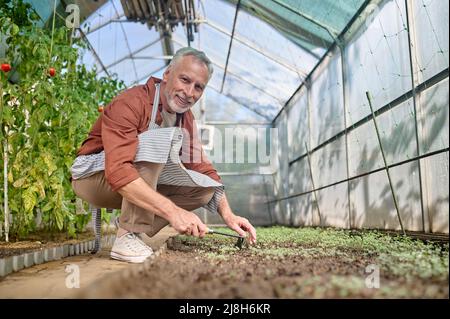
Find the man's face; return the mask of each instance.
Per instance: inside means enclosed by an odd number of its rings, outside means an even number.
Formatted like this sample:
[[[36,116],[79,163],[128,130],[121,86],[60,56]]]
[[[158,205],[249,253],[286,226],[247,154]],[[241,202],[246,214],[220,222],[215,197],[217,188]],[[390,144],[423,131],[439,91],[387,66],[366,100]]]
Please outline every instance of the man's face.
[[[198,100],[202,95],[208,81],[208,68],[204,63],[192,56],[183,56],[177,63],[166,70],[163,76],[163,83],[165,83],[165,89],[164,94],[171,112],[183,113],[189,110]]]

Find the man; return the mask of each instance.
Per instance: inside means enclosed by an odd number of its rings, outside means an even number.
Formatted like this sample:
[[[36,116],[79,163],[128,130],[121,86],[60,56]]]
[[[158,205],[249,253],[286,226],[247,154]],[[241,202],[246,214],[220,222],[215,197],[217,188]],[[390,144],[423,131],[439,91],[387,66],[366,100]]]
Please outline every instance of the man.
[[[204,53],[191,48],[185,48],[178,50],[163,75],[163,79],[150,78],[146,84],[133,87],[119,94],[105,109],[94,125],[88,137],[82,144],[72,169],[72,185],[77,196],[98,207],[121,208],[121,213],[116,240],[111,251],[111,258],[131,262],[142,262],[152,254],[152,250],[140,238],[139,233],[145,233],[151,237],[169,223],[179,233],[202,238],[208,231],[207,227],[191,210],[204,206],[211,211],[217,211],[228,226],[242,236],[246,236],[250,244],[256,243],[256,231],[247,219],[235,215],[230,208],[217,172],[204,154],[196,134],[194,117],[190,109],[201,97],[213,71],[211,63]],[[178,134],[181,128],[184,134]]]

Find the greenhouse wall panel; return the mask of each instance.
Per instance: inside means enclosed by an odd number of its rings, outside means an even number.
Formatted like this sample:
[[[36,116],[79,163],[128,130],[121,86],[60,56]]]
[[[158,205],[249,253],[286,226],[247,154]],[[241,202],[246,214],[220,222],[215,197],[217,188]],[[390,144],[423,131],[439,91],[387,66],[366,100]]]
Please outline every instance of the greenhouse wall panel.
[[[303,158],[293,163],[292,164],[289,169],[289,195],[292,195],[300,193],[309,191],[313,189],[311,178],[310,170],[308,160],[305,156]]]
[[[317,188],[326,186],[339,181],[345,180],[347,177],[347,170],[346,165],[347,161],[345,149],[345,138],[341,137],[325,145],[316,151],[311,156],[311,163],[314,181],[314,186]]]
[[[336,185],[325,188],[321,190],[317,191],[318,208],[320,212],[321,220],[319,223],[319,226],[326,227],[349,228],[349,220],[348,197],[348,188],[347,181]]]
[[[347,125],[353,124],[370,114],[370,110],[365,93],[369,92],[372,97],[374,111],[400,96],[412,88],[406,19],[405,1],[382,1],[373,15],[360,28],[357,33],[350,35],[351,39],[345,49],[345,71],[347,78],[345,83],[346,93],[349,98],[348,104]]]
[[[275,129],[277,129],[278,133],[278,137],[276,153],[276,157],[278,165],[278,168],[274,176],[275,192],[275,198],[286,197],[288,194],[288,183],[285,182],[288,181],[289,175],[288,149],[287,138],[288,131],[287,128],[287,123],[288,123],[286,114],[283,114],[279,119],[275,125]],[[288,201],[282,201],[277,204],[278,208],[276,209],[285,216],[281,219],[283,224],[285,223],[289,223],[289,212]],[[279,220],[279,216],[277,220]]]
[[[422,220],[422,214],[420,194],[419,166],[416,160],[405,164],[393,167],[389,170],[394,191],[397,200],[399,211],[405,230],[414,231],[423,231],[424,227],[424,224]],[[390,187],[387,195],[391,194]]]
[[[376,173],[368,175],[355,179],[350,182],[350,191],[351,223],[352,227],[357,228],[373,228],[401,230],[394,204],[392,195],[390,191],[388,179],[385,171],[381,171]]]
[[[412,158],[417,155],[416,123],[414,113],[414,107],[412,98],[399,104],[376,117],[377,123],[382,145],[388,165],[397,163]]]
[[[311,104],[310,108],[311,120],[311,149],[319,145],[335,135],[344,129],[344,117],[342,79],[341,55],[337,49],[330,53],[331,57],[322,62],[320,69],[312,78],[311,83]]]
[[[263,177],[263,175],[241,176],[237,175],[238,176],[223,176],[223,181],[226,186],[226,192],[233,210],[238,214],[253,221],[258,225],[267,225],[271,223],[269,209],[267,202],[269,200],[267,190],[267,186]]]
[[[429,223],[429,227],[426,231],[442,233],[449,233],[449,151],[442,153],[421,159],[423,196],[425,213]]]
[[[307,194],[303,195],[289,199],[291,211],[292,211],[291,218],[292,225],[297,227],[310,226],[317,226],[320,222],[317,211],[317,206],[312,193]]]
[[[420,103],[419,127],[420,137],[419,145],[421,154],[424,154],[449,147],[449,81],[447,77],[446,79],[422,92],[419,99]]]
[[[366,173],[384,166],[376,133],[375,127],[372,121],[370,121],[353,130],[348,135],[349,169],[350,178],[351,177]]]
[[[300,93],[296,94],[289,108],[288,113],[288,134],[289,156],[289,160],[291,161],[300,156],[306,153],[305,142],[309,142],[309,121],[308,98],[308,92],[304,88]]]
[[[416,37],[413,39],[417,54],[413,56],[418,66],[419,83],[425,81],[434,75],[449,67],[449,1],[443,1],[417,0],[410,3],[410,11],[412,11],[412,16],[411,20],[415,31]]]

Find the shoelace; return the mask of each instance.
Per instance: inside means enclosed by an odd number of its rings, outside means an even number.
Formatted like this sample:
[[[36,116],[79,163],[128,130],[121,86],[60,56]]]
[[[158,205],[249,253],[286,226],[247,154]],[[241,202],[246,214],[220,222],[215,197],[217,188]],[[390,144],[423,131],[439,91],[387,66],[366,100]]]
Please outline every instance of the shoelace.
[[[153,250],[144,242],[142,240],[139,236],[138,233],[130,232],[128,232],[125,236],[131,235],[133,237],[129,237],[127,238],[133,239],[139,243],[141,247],[139,248],[144,250],[151,251],[153,254]],[[119,218],[116,218],[114,221],[115,226],[118,228],[119,228]]]
[[[130,232],[125,235],[126,236],[130,239],[133,239],[134,249],[145,250],[153,252],[151,248],[144,242],[143,242],[137,234],[132,232]]]

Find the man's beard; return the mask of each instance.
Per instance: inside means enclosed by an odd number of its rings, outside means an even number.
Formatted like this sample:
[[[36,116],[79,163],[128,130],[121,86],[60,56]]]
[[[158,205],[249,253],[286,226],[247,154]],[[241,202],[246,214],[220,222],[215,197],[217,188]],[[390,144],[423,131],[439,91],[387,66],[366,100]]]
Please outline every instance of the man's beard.
[[[165,91],[165,95],[167,103],[171,111],[178,113],[184,113],[189,110],[192,106],[192,104],[187,107],[182,107],[177,104],[175,100],[175,97],[172,98],[167,91],[166,93]]]

